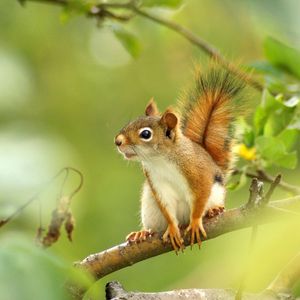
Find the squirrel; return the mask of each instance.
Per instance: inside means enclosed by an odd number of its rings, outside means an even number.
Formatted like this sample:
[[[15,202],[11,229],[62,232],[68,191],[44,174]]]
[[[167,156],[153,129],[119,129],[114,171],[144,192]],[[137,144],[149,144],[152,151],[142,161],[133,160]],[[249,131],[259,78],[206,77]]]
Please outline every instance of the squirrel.
[[[226,190],[225,185],[227,177],[231,170],[234,157],[233,153],[234,137],[234,122],[239,113],[240,104],[238,96],[244,86],[242,78],[227,71],[213,66],[206,73],[196,72],[195,81],[195,87],[181,97],[177,110],[169,107],[165,112],[160,113],[153,99],[147,104],[144,115],[139,117],[122,128],[115,138],[115,143],[119,152],[128,160],[140,161],[146,179],[143,187],[141,199],[141,220],[143,229],[129,234],[126,239],[129,242],[137,242],[145,240],[155,232],[164,232],[163,241],[170,242],[176,252],[184,248],[183,240],[180,229],[185,228],[184,234],[190,234],[191,247],[196,242],[201,245],[201,235],[206,238],[206,233],[202,222],[204,216],[211,216],[223,212]]]

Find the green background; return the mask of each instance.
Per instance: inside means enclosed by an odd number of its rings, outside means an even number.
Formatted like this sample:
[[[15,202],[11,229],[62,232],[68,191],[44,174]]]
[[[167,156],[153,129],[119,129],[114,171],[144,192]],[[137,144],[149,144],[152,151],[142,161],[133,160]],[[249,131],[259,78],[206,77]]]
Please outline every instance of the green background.
[[[64,233],[59,241],[44,253],[68,266],[88,255],[119,244],[129,232],[139,228],[139,198],[143,176],[139,166],[135,163],[127,162],[118,154],[113,142],[114,136],[125,123],[142,113],[147,102],[153,96],[162,110],[173,104],[182,90],[192,78],[192,70],[195,63],[205,64],[207,57],[198,49],[176,34],[150,21],[136,17],[125,26],[141,40],[141,55],[134,61],[107,27],[98,28],[95,20],[78,17],[71,18],[68,22],[62,22],[61,9],[53,6],[27,2],[24,8],[15,1],[1,0],[0,5],[0,218],[7,216],[34,193],[62,167],[71,166],[78,168],[84,175],[84,185],[79,194],[74,197],[72,207],[76,222],[73,243],[68,242]],[[231,61],[248,64],[264,58],[262,42],[269,35],[300,49],[300,1],[223,1],[189,0],[181,8],[174,11],[160,9],[156,12],[189,28],[215,46]],[[140,263],[112,274],[99,281],[97,285],[103,298],[104,284],[111,280],[120,280],[128,290],[156,291],[179,288],[237,287],[247,261],[250,235],[250,228],[225,235],[205,243],[200,251],[196,248],[178,256],[172,252]],[[0,291],[6,291],[8,296],[2,299],[38,299],[39,291],[44,286],[35,284],[38,277],[44,282],[48,291],[40,291],[44,299],[54,299],[49,296],[59,283],[54,281],[55,273],[43,258],[43,253],[35,249],[33,241],[39,221],[39,206],[35,203],[14,220],[0,230]],[[260,227],[254,255],[251,261],[253,269],[247,282],[247,291],[258,291],[264,288],[282,267],[300,248],[300,235],[294,228],[300,225],[298,220]],[[61,180],[57,180],[40,197],[42,205],[42,224],[46,227],[56,202]],[[227,207],[233,207],[245,202],[248,196],[246,188],[237,192],[228,192]],[[284,172],[285,180],[293,184],[299,184],[299,169]],[[252,91],[249,106],[254,108],[260,98],[259,94]],[[77,185],[77,177],[71,176],[66,191]],[[289,195],[279,191],[273,199],[279,199]],[[17,286],[21,287],[20,294],[12,289]],[[279,171],[275,168],[273,174]]]

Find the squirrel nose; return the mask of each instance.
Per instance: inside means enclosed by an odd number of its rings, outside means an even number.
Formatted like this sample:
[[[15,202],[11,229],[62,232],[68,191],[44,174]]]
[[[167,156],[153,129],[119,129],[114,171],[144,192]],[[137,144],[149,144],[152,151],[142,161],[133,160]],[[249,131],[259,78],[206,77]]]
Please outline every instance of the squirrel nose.
[[[116,146],[121,146],[124,140],[124,136],[122,135],[118,135],[117,137],[116,135],[115,142]]]

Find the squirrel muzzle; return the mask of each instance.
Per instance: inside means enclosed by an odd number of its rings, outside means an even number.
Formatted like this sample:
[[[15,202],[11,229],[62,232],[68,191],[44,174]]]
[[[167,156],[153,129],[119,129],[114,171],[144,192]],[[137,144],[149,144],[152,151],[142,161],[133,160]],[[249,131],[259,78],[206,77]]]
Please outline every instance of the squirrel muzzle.
[[[125,159],[130,159],[136,156],[137,156],[136,152],[128,145],[126,137],[122,134],[118,134],[115,138],[115,145],[116,145],[119,152],[123,155]]]

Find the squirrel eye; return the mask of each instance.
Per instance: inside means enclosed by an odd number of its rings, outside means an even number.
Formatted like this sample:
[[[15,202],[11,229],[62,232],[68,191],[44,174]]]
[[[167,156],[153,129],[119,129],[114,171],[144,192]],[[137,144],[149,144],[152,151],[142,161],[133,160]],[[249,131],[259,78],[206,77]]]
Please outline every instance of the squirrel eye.
[[[139,133],[139,137],[143,140],[146,141],[150,141],[152,138],[152,129],[148,127],[147,127],[140,129]]]

